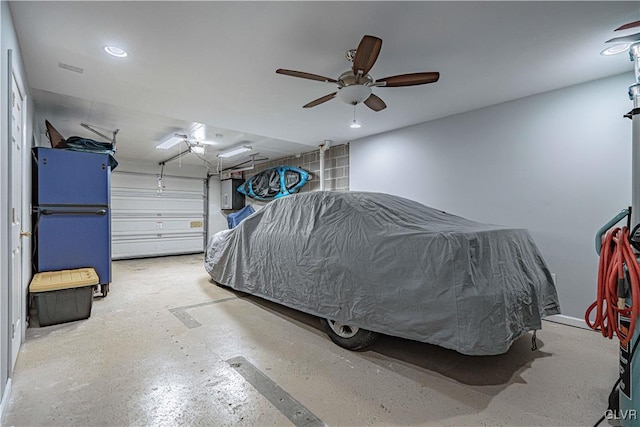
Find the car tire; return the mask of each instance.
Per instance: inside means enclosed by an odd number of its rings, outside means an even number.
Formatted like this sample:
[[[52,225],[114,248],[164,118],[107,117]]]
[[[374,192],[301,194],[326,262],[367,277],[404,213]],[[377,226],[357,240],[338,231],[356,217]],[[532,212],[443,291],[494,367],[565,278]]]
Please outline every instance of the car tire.
[[[322,318],[321,321],[322,328],[333,342],[342,347],[351,350],[362,350],[371,345],[379,337],[379,333],[348,325],[340,322]]]

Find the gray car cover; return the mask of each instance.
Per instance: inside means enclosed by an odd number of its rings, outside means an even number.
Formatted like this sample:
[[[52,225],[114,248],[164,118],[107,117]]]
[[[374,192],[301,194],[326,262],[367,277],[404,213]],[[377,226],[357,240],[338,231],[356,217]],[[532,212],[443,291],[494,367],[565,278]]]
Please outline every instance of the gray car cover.
[[[471,355],[489,355],[505,353],[516,339],[528,331],[541,329],[541,317],[560,313],[552,276],[528,231],[475,222],[434,209],[404,198],[380,193],[322,191],[298,194],[275,200],[243,221],[237,228],[216,234],[210,239],[205,256],[205,267],[215,282],[304,312],[382,333],[438,345]]]

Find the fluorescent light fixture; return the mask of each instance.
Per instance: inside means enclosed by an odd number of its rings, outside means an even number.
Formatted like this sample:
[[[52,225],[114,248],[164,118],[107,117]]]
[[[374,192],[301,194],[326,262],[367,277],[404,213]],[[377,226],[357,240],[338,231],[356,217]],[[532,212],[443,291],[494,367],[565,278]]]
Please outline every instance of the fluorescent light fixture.
[[[236,148],[226,152],[218,154],[218,157],[226,158],[235,156],[252,150],[252,146],[242,146],[237,148]]]
[[[108,54],[115,57],[123,58],[128,56],[128,53],[123,49],[116,46],[110,45],[103,47],[104,51]]]
[[[631,45],[631,43],[622,43],[620,44],[616,44],[606,48],[599,53],[604,56],[609,56],[619,54],[624,52],[628,50]]]
[[[185,140],[185,139],[183,135],[172,135],[160,144],[154,148],[167,150],[171,148]]]
[[[196,145],[192,146],[190,146],[190,151],[195,154],[199,154],[201,155],[205,153],[205,147]]]

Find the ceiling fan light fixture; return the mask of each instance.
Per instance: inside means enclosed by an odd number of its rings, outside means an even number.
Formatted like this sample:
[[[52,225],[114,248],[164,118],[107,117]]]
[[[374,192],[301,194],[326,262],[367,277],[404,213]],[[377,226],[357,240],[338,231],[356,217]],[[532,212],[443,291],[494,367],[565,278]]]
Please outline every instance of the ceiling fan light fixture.
[[[241,146],[232,150],[218,154],[218,157],[225,158],[232,157],[252,150],[252,146],[248,146],[244,145],[246,146]]]
[[[608,47],[601,51],[600,54],[604,56],[610,56],[622,53],[628,50],[631,45],[631,43],[619,43],[621,44],[616,44]]]
[[[351,105],[355,105],[364,101],[370,96],[372,91],[370,87],[363,85],[357,84],[344,87],[339,90],[337,95],[341,101]]]

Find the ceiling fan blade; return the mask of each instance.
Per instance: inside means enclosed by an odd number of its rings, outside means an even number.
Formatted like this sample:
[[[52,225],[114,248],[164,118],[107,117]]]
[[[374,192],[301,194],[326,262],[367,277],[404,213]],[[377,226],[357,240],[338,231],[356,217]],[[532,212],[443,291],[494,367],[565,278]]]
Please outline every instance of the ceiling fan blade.
[[[374,36],[366,35],[365,34],[357,48],[355,57],[353,61],[353,71],[356,76],[360,70],[365,76],[373,66],[376,61],[382,46],[382,40]]]
[[[614,31],[626,30],[627,29],[638,27],[640,27],[640,21],[633,21],[635,22],[628,23],[617,28]]]
[[[304,108],[310,108],[318,105],[328,101],[332,99],[336,96],[337,92],[336,92],[329,94],[310,102],[307,104],[302,107]]]
[[[380,111],[386,108],[386,105],[383,100],[374,94],[372,94],[364,101],[365,105],[374,111]]]
[[[606,41],[605,43],[622,43],[626,42],[629,43],[633,43],[639,41],[640,41],[640,33],[636,33],[628,36],[617,37]]]
[[[438,81],[439,77],[439,72],[424,72],[422,73],[415,73],[392,76],[376,80],[376,83],[387,83],[381,87],[397,87],[419,85],[431,83]]]
[[[337,80],[330,78],[322,76],[309,73],[291,70],[283,69],[276,69],[276,73],[295,77],[313,80],[325,82],[337,83]]]

